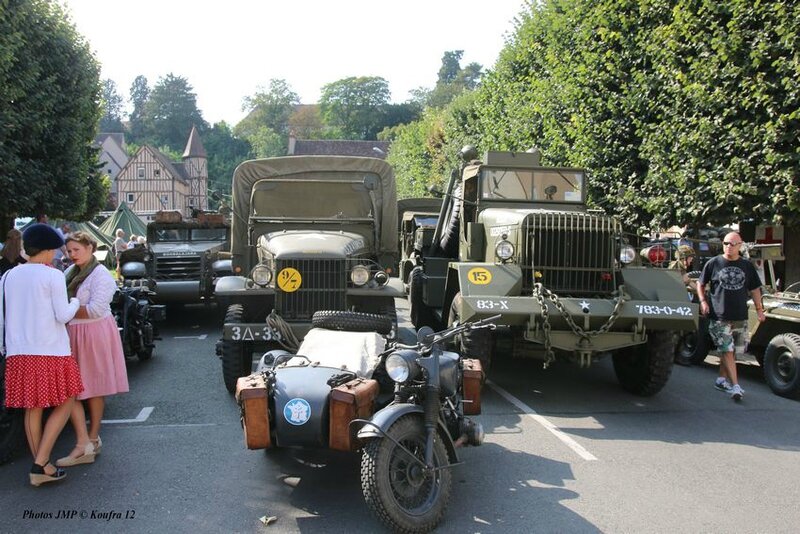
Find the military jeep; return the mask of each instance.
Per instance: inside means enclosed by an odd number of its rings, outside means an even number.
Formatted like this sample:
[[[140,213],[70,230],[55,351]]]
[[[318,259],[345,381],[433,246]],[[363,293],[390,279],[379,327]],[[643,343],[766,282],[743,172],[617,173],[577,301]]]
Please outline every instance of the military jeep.
[[[232,182],[232,224],[231,249],[233,276],[218,280],[215,296],[227,305],[222,339],[218,346],[225,385],[232,393],[238,378],[250,374],[253,352],[283,347],[292,351],[312,326],[312,317],[316,311],[355,312],[353,321],[362,321],[365,313],[375,317],[374,330],[391,337],[396,333],[396,314],[394,298],[404,296],[401,280],[391,276],[397,262],[397,197],[393,171],[385,161],[376,158],[333,156],[291,156],[243,162],[235,171]],[[391,325],[388,331],[383,331],[385,323]]]
[[[120,271],[125,281],[152,279],[155,292],[153,298],[154,302],[169,304],[198,303],[209,303],[213,300],[215,284],[218,278],[231,274],[231,263],[228,254],[230,239],[230,224],[219,214],[201,214],[197,217],[185,220],[176,212],[158,212],[155,221],[147,224],[147,243],[125,251],[120,256]]]
[[[480,358],[487,369],[495,355],[537,358],[548,364],[557,359],[573,360],[585,368],[601,357],[612,356],[616,374],[624,389],[640,395],[655,395],[666,383],[671,373],[676,331],[697,329],[698,305],[690,303],[678,273],[630,266],[637,253],[626,241],[618,220],[586,207],[586,173],[582,169],[541,167],[536,153],[488,152],[481,162],[475,159],[477,153],[466,147],[462,152],[463,165],[452,174],[432,243],[410,276],[409,300],[411,318],[417,328],[427,324],[434,327],[501,314],[502,330],[464,334],[458,342],[465,357]]]
[[[438,218],[438,213],[442,203],[440,199],[432,198],[409,198],[398,201],[400,261],[399,259],[398,275],[405,285],[408,284],[411,272],[418,264],[423,251],[430,246],[431,240]]]

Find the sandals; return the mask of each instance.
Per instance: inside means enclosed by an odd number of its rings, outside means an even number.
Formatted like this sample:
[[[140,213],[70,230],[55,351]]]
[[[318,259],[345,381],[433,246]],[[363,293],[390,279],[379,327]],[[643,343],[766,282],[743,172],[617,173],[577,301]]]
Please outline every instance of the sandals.
[[[49,465],[53,465],[49,461],[46,465],[41,465],[34,463],[31,468],[29,476],[30,478],[30,484],[37,487],[42,484],[61,480],[67,476],[65,470],[56,468],[55,474],[49,475],[45,472],[45,468]]]
[[[61,458],[56,461],[56,466],[61,467],[69,467],[82,464],[92,463],[95,461],[96,451],[94,446],[91,441],[83,447],[83,453],[77,457],[69,456]],[[76,446],[76,450],[81,447]]]
[[[92,439],[90,440],[92,443],[94,447],[94,451],[96,455],[101,453],[102,445],[102,441],[99,435],[96,439]]]

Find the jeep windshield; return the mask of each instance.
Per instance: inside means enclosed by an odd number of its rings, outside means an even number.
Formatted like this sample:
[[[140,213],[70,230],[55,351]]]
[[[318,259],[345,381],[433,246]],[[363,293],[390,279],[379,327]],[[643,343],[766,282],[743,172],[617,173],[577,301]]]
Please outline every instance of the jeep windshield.
[[[257,183],[253,190],[251,201],[251,216],[260,219],[312,219],[353,220],[374,219],[374,207],[371,189],[379,183],[378,176],[368,175],[362,179],[342,179],[264,180]]]
[[[213,241],[224,242],[227,238],[227,228],[197,228],[193,229],[183,228],[164,228],[155,230],[154,239],[157,242],[175,242],[198,241]]]
[[[571,203],[580,204],[584,202],[584,171],[565,169],[499,169],[483,168],[481,178],[481,198],[487,200],[552,202]]]

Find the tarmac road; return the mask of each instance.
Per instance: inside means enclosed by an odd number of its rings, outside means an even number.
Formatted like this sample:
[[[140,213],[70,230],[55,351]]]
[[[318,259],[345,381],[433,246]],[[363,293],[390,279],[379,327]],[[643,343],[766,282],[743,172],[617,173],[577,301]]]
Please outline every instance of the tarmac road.
[[[636,398],[619,389],[609,360],[585,370],[558,364],[545,371],[534,361],[497,362],[484,391],[482,422],[487,434],[483,447],[461,450],[462,465],[455,468],[453,496],[439,532],[796,532],[800,521],[797,482],[800,477],[800,403],[773,396],[755,365],[739,364],[746,399],[739,405],[712,387],[717,368],[711,363],[692,368],[676,367],[667,388],[653,398]],[[170,317],[152,360],[128,362],[131,393],[109,399],[103,431],[104,450],[94,464],[70,468],[67,481],[35,488],[26,483],[30,460],[23,450],[12,463],[0,467],[0,532],[303,532],[382,532],[361,498],[358,456],[346,454],[312,459],[325,467],[306,466],[279,452],[250,451],[244,448],[237,407],[223,385],[214,343],[220,332],[212,312],[190,307]],[[57,443],[54,459],[70,452],[74,437],[66,431]],[[266,527],[258,519],[273,515],[278,521]]]

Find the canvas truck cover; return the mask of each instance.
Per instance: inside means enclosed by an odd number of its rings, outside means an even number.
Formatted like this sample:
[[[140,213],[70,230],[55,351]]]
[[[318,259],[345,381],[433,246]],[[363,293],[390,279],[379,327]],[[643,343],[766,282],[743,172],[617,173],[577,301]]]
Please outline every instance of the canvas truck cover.
[[[397,255],[397,197],[395,180],[392,168],[385,161],[376,158],[340,156],[288,156],[247,161],[240,164],[235,170],[232,181],[232,199],[231,252],[235,255],[241,254],[248,246],[248,221],[251,211],[252,192],[256,183],[263,180],[278,179],[317,179],[328,173],[340,176],[351,173],[354,180],[360,179],[363,174],[373,174],[379,177],[380,186],[373,191],[375,205],[378,212],[374,214],[376,222],[379,226],[379,238],[378,251],[380,255]],[[316,200],[307,199],[310,203]]]

